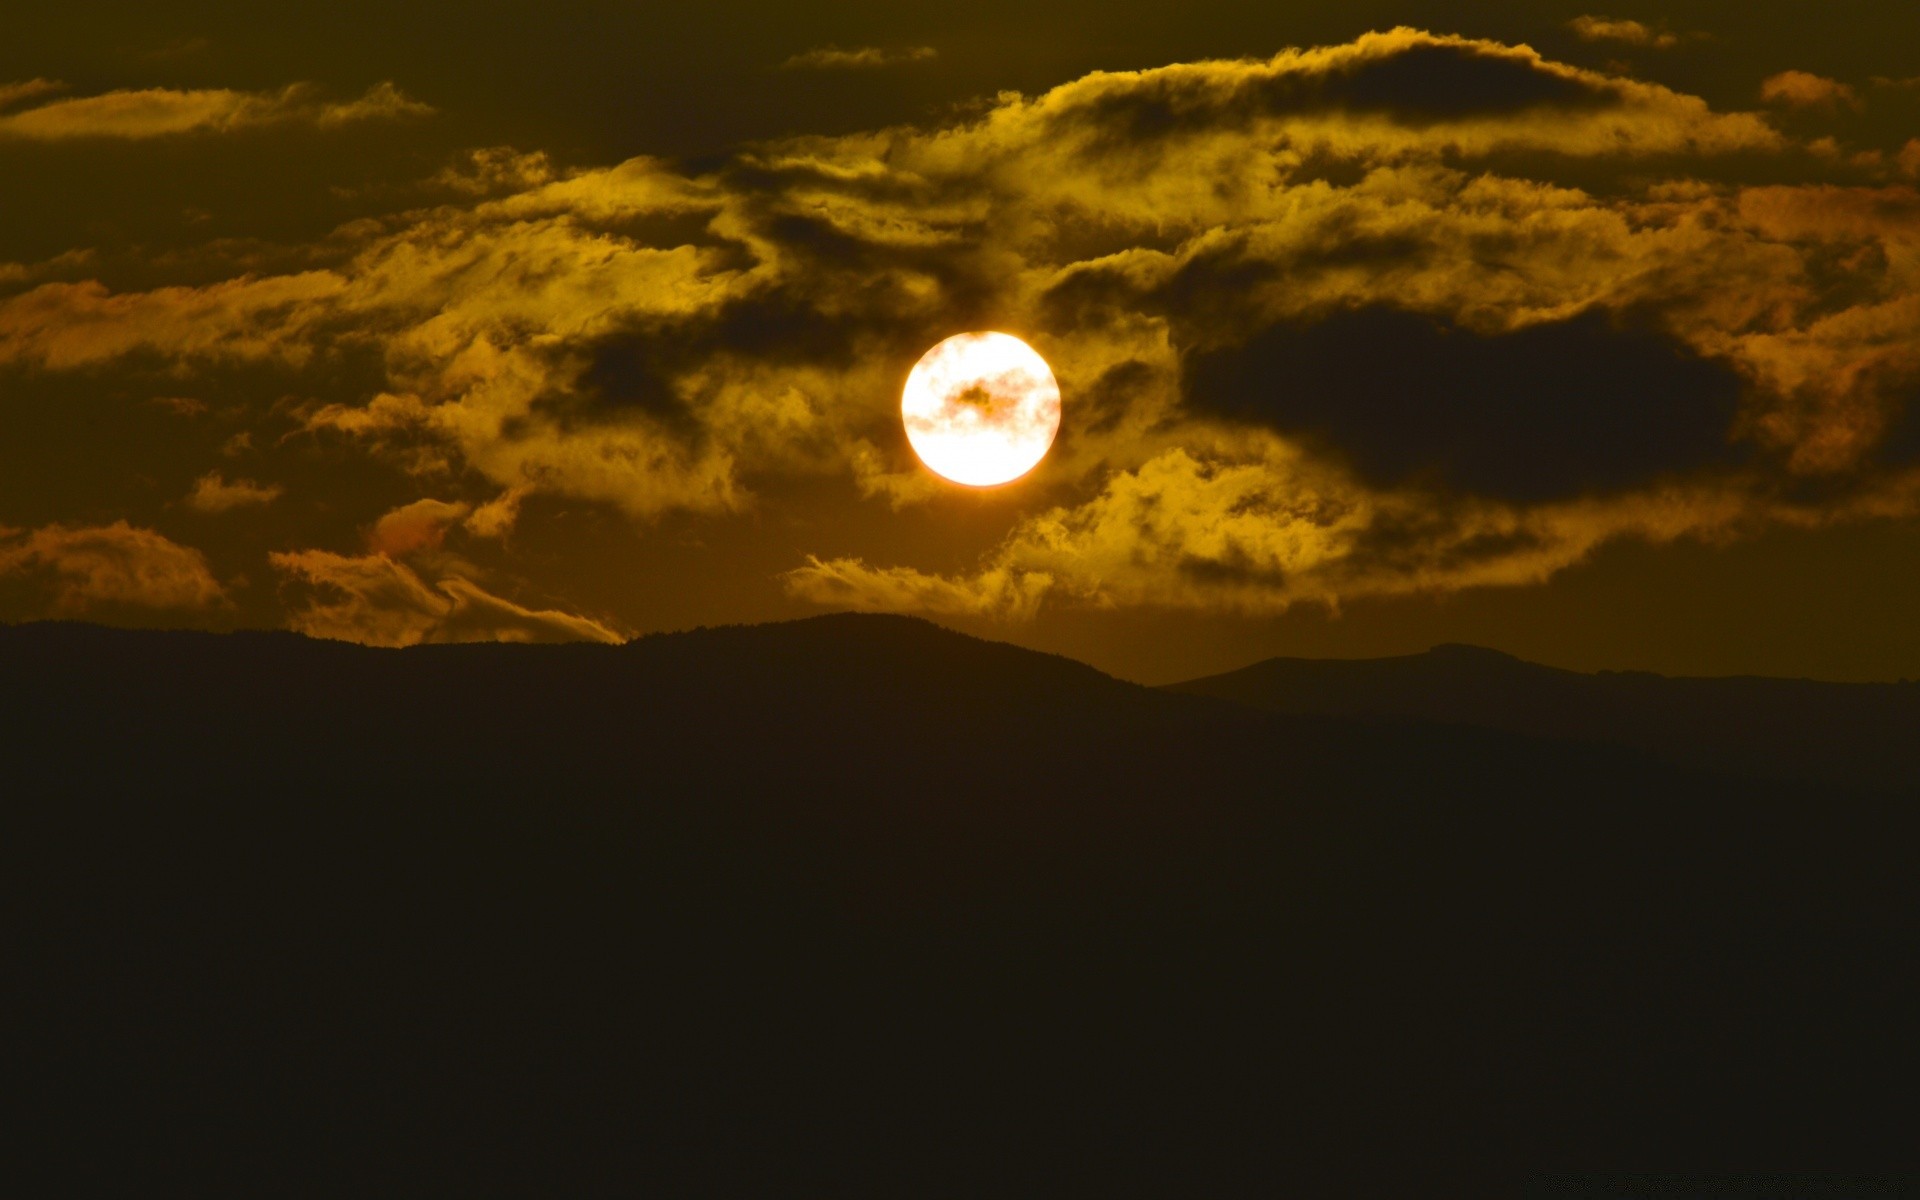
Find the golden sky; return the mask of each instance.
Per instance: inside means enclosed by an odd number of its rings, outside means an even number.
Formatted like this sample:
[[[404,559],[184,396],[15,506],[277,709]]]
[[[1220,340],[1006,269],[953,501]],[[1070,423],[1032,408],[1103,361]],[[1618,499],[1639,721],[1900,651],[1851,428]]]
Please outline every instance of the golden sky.
[[[860,4],[826,13],[722,3],[671,15],[597,3],[398,12],[376,5],[171,5],[29,16],[0,53],[0,617],[290,629],[366,642],[592,639],[849,607],[912,612],[1159,682],[1281,654],[1369,654],[1468,640],[1566,666],[1892,678],[1920,673],[1920,68],[1902,7],[1693,4],[1639,12],[1534,5],[986,6],[923,14]],[[1046,356],[1063,394],[1059,440],[1033,473],[998,490],[957,489],[917,462],[899,425],[900,384],[928,346],[976,328],[1014,332]]]

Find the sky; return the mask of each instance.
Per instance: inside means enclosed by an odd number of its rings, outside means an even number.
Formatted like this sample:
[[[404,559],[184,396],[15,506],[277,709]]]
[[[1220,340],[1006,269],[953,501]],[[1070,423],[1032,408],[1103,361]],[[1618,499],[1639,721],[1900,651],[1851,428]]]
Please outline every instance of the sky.
[[[1077,5],[246,4],[48,5],[10,20],[0,78],[0,620],[82,619],[151,627],[280,628],[368,643],[593,640],[850,608],[912,613],[1154,683],[1225,670],[1274,654],[1361,656],[1467,641],[1572,668],[1889,680],[1920,675],[1920,66],[1905,5],[1680,3],[1647,10],[1533,3],[1166,4]],[[955,487],[916,461],[899,423],[900,386],[923,351],[955,332],[1011,331],[1046,356],[1063,396],[1059,440],[1033,473],[997,489]]]

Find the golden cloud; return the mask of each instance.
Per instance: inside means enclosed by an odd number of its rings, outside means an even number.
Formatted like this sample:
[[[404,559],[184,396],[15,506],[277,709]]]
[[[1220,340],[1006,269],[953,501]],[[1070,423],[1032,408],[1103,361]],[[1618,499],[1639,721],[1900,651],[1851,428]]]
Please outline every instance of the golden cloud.
[[[329,314],[328,303],[347,289],[347,280],[332,272],[314,271],[259,279],[245,277],[200,287],[172,287],[134,293],[113,293],[97,281],[47,284],[0,302],[0,363],[20,363],[58,370],[94,365],[146,349],[186,363],[199,359],[278,360],[301,363],[312,353],[314,326]]]
[[[1858,109],[1862,102],[1853,88],[1836,80],[1797,70],[1788,70],[1770,76],[1763,81],[1760,94],[1763,101],[1788,107],[1821,109],[1830,112],[1842,107]]]
[[[431,643],[500,641],[509,642],[595,641],[612,644],[626,640],[609,626],[588,618],[556,610],[532,610],[492,594],[469,579],[452,575],[429,584],[411,568],[378,553],[357,558],[317,550],[271,553],[269,563],[293,580],[308,586],[312,593],[304,607],[292,612],[290,627],[309,636],[392,647]]]
[[[187,506],[202,513],[217,514],[239,508],[264,505],[278,498],[285,490],[277,485],[262,486],[248,479],[225,480],[219,471],[213,471],[197,479],[193,488],[185,499]]]
[[[225,601],[225,591],[214,578],[201,551],[175,543],[159,533],[120,521],[104,526],[50,525],[23,535],[13,531],[0,534],[0,575],[42,575],[50,581],[55,610],[63,612],[84,612],[107,604],[159,609],[205,609]]]
[[[1724,483],[1655,489],[1623,501],[1584,498],[1530,508],[1420,493],[1373,494],[1311,467],[1281,443],[1269,442],[1265,458],[1218,459],[1175,450],[1110,477],[1101,493],[1083,504],[1053,509],[1023,521],[976,572],[949,577],[900,567],[872,567],[857,559],[810,560],[782,577],[790,595],[832,607],[1028,619],[1045,603],[1101,607],[1157,607],[1277,613],[1304,602],[1335,608],[1350,599],[1538,583],[1584,558],[1599,544],[1627,535],[1658,542],[1724,536],[1752,517],[1751,505],[1738,489]]]
[[[376,554],[397,558],[424,550],[438,549],[449,527],[468,515],[470,507],[463,503],[452,503],[431,499],[422,499],[389,511],[378,519],[367,535],[368,548]]]
[[[65,84],[41,78],[7,83],[0,83],[0,109],[5,109],[23,101],[37,98],[64,90]]]
[[[391,82],[380,82],[359,98],[345,101],[322,101],[310,84],[293,84],[274,92],[247,92],[228,89],[179,90],[160,88],[122,90],[56,101],[0,116],[0,139],[55,141],[87,138],[140,139],[196,133],[218,133],[282,123],[304,123],[327,128],[364,120],[394,119],[432,114],[432,108],[405,95]],[[27,88],[43,82],[10,87]]]
[[[430,581],[395,558],[430,551],[457,523],[478,537],[504,537],[527,497],[543,493],[614,506],[636,518],[747,511],[763,480],[842,478],[855,496],[902,508],[943,494],[897,442],[898,389],[911,361],[942,336],[971,327],[1019,331],[1048,357],[1067,399],[1062,439],[1032,485],[1044,500],[973,573],[936,574],[844,557],[815,557],[785,579],[793,594],[833,605],[1023,616],[1044,603],[1244,608],[1538,581],[1615,537],[1669,540],[1909,504],[1912,463],[1894,448],[1920,372],[1920,254],[1913,189],[1828,183],[1747,187],[1714,179],[1716,156],[1780,153],[1793,143],[1765,120],[1656,85],[1556,63],[1527,48],[1398,28],[1337,46],[1085,77],[944,126],[768,142],[693,175],[653,158],[565,173],[538,156],[485,150],[439,185],[461,201],[356,224],[335,233],[325,269],[117,294],[98,283],[48,283],[0,302],[0,363],[72,371],[143,353],[183,375],[231,364],[291,370],[349,349],[378,354],[379,384],[293,405],[304,435],[361,448],[464,498],[415,502],[375,521],[362,559],[304,551],[274,561],[317,592],[301,627],[392,645],[567,615],[501,607],[461,573]],[[1782,504],[1811,479],[1825,508]],[[1416,348],[1422,374],[1392,375]]]

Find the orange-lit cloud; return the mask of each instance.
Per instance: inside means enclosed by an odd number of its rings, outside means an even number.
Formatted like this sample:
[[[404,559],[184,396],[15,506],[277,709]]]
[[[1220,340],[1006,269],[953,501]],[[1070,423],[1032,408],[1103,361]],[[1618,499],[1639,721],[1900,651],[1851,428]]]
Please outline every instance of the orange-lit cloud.
[[[206,132],[215,133],[282,123],[304,123],[326,128],[364,120],[430,115],[432,108],[405,95],[390,82],[382,82],[354,100],[322,101],[310,85],[294,84],[274,92],[246,92],[228,89],[181,90],[158,88],[114,91],[97,95],[59,100],[0,116],[0,139],[54,141],[85,138],[140,139]],[[41,85],[43,81],[10,86],[17,89]],[[4,107],[5,93],[0,89],[0,107]]]
[[[42,78],[0,84],[0,109],[8,108],[22,102],[62,91],[66,87],[62,83]]]
[[[186,506],[202,513],[217,514],[239,508],[265,505],[276,499],[284,492],[278,485],[263,486],[246,479],[225,480],[218,470],[198,478],[185,500]]]
[[[316,271],[261,279],[241,278],[206,286],[163,288],[147,292],[113,293],[97,281],[46,284],[0,302],[0,362],[29,364],[57,370],[104,362],[146,349],[178,360],[221,359],[301,361],[312,352],[311,324],[328,316],[328,302],[346,289],[346,280],[330,272]]]
[[[226,593],[211,573],[201,551],[177,544],[159,533],[120,521],[104,526],[49,525],[25,534],[0,532],[0,576],[20,575],[45,578],[56,610],[68,613],[86,612],[107,605],[159,609],[205,609],[223,602]]]
[[[1568,27],[1582,40],[1592,42],[1612,41],[1629,45],[1663,50],[1673,48],[1685,40],[1681,35],[1634,20],[1588,15],[1580,15],[1568,22]]]
[[[389,511],[377,520],[367,535],[368,548],[376,554],[397,557],[439,548],[449,527],[468,515],[469,506],[462,503],[451,503],[430,499],[422,499]]]
[[[1842,107],[1858,108],[1862,105],[1857,91],[1842,82],[1799,70],[1788,70],[1770,76],[1763,81],[1760,94],[1763,101],[1788,107],[1832,111]]]
[[[490,641],[533,642],[596,641],[616,644],[625,638],[601,622],[561,611],[528,609],[488,592],[469,579],[451,575],[429,584],[411,568],[380,554],[357,557],[310,550],[270,554],[272,566],[309,591],[307,603],[291,612],[290,627],[312,636],[386,647],[426,643]]]

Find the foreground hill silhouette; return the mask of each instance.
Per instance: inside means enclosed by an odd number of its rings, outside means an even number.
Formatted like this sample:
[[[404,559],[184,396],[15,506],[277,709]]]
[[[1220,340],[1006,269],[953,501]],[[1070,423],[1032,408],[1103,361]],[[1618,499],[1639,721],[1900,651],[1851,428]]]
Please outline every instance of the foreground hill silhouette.
[[[1223,698],[1283,713],[1426,720],[1478,726],[1537,736],[1607,742],[1651,751],[1672,761],[1736,775],[1910,790],[1920,796],[1920,683],[1837,683],[1753,677],[1671,678],[1645,672],[1580,673],[1533,664],[1496,651],[1464,645],[1441,645],[1423,654],[1364,660],[1273,658],[1236,671],[1174,685],[1172,691]]]
[[[1204,1194],[1325,1174],[1363,1191],[1368,1177],[1616,1166],[1798,1166],[1879,1160],[1910,1136],[1904,1107],[1883,1101],[1911,1081],[1914,812],[1888,794],[1774,787],[1676,768],[1630,751],[1428,724],[1297,717],[1119,682],[1079,664],[887,616],[843,616],[652,637],[621,646],[466,646],[379,650],[277,634],[151,633],[54,624],[0,629],[6,919],[7,1078],[26,1104],[10,1172],[35,1192],[524,1194],[1075,1191]]]

